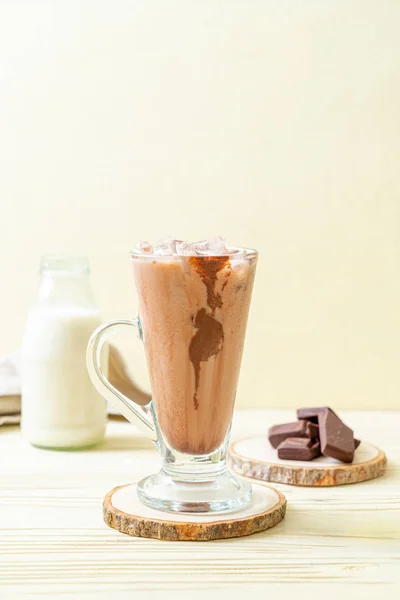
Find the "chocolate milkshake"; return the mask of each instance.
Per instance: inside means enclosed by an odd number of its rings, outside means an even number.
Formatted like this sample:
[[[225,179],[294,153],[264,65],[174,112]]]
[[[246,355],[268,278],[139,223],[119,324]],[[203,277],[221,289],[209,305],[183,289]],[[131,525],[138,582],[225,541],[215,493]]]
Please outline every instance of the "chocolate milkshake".
[[[176,451],[196,455],[212,453],[223,443],[231,422],[239,374],[247,320],[255,271],[257,254],[250,250],[227,247],[221,242],[214,251],[212,245],[205,243],[194,245],[171,241],[169,248],[153,247],[142,243],[139,251],[133,258],[133,268],[139,300],[139,313],[142,326],[154,405],[161,429],[168,445]]]

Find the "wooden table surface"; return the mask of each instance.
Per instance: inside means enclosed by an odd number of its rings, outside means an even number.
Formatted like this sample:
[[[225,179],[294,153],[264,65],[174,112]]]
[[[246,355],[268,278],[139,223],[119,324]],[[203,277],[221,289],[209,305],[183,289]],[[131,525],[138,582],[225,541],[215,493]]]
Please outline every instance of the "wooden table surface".
[[[138,598],[205,598],[242,598],[251,593],[253,597],[285,599],[302,598],[353,599],[400,598],[400,413],[345,412],[341,415],[354,429],[357,436],[384,448],[389,460],[385,477],[353,486],[319,489],[275,485],[287,496],[288,507],[286,519],[272,530],[245,538],[202,543],[168,542],[127,537],[108,528],[102,521],[102,499],[106,492],[117,485],[137,480],[159,468],[159,456],[148,441],[129,423],[113,421],[109,424],[105,441],[99,447],[83,452],[52,452],[29,447],[16,427],[1,427],[0,433],[0,598],[132,598],[133,590]],[[234,422],[232,438],[261,433],[271,424],[293,418],[294,411],[257,411],[237,411]]]

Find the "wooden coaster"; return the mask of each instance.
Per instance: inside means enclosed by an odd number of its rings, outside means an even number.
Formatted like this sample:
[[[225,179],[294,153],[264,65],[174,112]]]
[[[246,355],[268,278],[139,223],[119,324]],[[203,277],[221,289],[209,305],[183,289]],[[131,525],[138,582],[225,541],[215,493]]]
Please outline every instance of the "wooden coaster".
[[[376,478],[384,473],[387,460],[383,451],[373,445],[362,442],[355,452],[354,461],[350,464],[345,464],[335,459],[323,456],[318,457],[312,461],[292,461],[279,459],[276,450],[272,448],[266,436],[258,436],[244,439],[231,444],[229,451],[230,463],[234,471],[244,476],[259,480],[303,486],[316,486],[321,487],[356,483]]]
[[[134,483],[115,488],[106,495],[103,504],[103,514],[105,523],[120,532],[133,536],[175,541],[204,541],[245,536],[266,530],[274,526],[284,518],[286,509],[286,499],[280,492],[269,486],[254,484],[251,503],[242,510],[218,515],[210,515],[170,513],[155,510],[142,504],[137,496],[136,488],[138,484]]]

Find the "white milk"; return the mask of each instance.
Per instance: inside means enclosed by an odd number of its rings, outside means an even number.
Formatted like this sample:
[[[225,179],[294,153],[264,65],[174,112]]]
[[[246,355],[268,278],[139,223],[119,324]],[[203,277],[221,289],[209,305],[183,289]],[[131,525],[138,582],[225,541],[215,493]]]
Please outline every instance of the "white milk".
[[[106,424],[106,407],[104,399],[97,393],[90,380],[86,369],[85,356],[88,341],[95,328],[101,324],[100,314],[93,302],[88,279],[84,274],[55,276],[46,272],[43,278],[38,300],[29,315],[22,346],[21,378],[22,382],[22,432],[33,445],[52,448],[74,448],[87,446],[97,443],[103,438]]]

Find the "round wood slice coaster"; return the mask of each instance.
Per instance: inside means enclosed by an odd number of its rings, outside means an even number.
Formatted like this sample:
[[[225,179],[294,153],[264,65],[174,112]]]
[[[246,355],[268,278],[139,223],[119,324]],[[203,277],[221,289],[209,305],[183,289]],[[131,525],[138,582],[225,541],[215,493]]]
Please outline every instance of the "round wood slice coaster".
[[[252,499],[249,505],[239,511],[210,515],[170,513],[155,510],[142,504],[137,496],[136,488],[138,484],[134,483],[114,488],[105,496],[103,506],[103,514],[105,523],[118,531],[132,536],[177,541],[204,541],[245,536],[266,530],[276,525],[284,518],[286,509],[286,499],[280,492],[269,486],[254,484]]]
[[[349,465],[332,458],[321,456],[311,461],[298,461],[282,460],[278,458],[276,449],[272,448],[266,436],[259,436],[244,439],[231,444],[229,451],[229,459],[233,470],[243,476],[264,481],[302,486],[314,486],[318,487],[350,484],[366,481],[381,476],[384,472],[387,460],[383,451],[373,445],[362,442],[355,452],[354,461]]]

